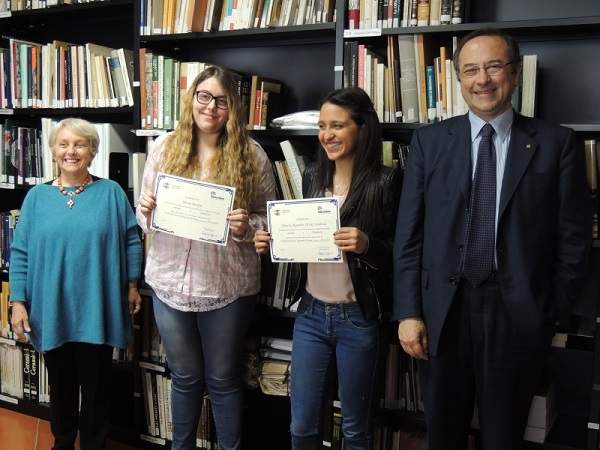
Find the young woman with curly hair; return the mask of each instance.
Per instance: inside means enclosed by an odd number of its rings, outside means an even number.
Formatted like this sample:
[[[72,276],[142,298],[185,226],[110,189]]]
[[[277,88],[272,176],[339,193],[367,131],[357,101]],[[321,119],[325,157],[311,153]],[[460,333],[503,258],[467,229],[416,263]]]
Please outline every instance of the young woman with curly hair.
[[[235,207],[229,215],[230,235],[226,246],[214,245],[156,232],[147,257],[145,277],[154,292],[153,301],[155,317],[162,339],[172,377],[173,450],[195,449],[197,427],[205,386],[211,400],[220,450],[236,450],[241,448],[242,387],[239,373],[241,346],[260,286],[260,264],[251,240],[256,230],[266,228],[266,201],[275,198],[275,187],[270,162],[262,148],[247,135],[240,102],[231,74],[222,68],[211,66],[198,75],[182,100],[183,104],[179,124],[176,130],[159,138],[149,150],[143,178],[143,186],[137,210],[138,224],[149,234],[149,219],[156,204],[153,192],[157,171],[208,182],[236,187]]]

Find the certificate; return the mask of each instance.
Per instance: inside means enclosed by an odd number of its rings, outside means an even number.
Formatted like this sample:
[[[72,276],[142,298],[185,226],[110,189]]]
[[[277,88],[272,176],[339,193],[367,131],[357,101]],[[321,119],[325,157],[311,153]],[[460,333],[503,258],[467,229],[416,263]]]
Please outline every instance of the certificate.
[[[151,229],[185,238],[224,246],[227,242],[229,230],[227,215],[232,210],[235,194],[235,188],[198,181],[158,172],[155,189],[156,205],[151,218]]]
[[[342,263],[342,252],[335,243],[333,234],[340,228],[339,203],[336,197],[296,200],[272,201],[267,202],[267,216],[271,239],[270,251],[272,262],[281,262]]]

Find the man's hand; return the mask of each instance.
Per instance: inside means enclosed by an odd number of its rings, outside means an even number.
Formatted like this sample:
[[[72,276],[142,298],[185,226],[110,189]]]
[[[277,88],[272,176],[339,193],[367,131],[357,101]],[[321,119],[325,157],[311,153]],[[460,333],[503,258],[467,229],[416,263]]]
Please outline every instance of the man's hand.
[[[427,332],[425,324],[421,319],[414,318],[400,320],[398,328],[398,336],[402,347],[407,354],[416,359],[428,359],[428,343]]]
[[[28,319],[28,314],[25,306],[23,302],[12,302],[11,323],[12,329],[16,336],[18,341],[26,341],[27,339],[25,335],[26,331],[28,334],[31,330]]]

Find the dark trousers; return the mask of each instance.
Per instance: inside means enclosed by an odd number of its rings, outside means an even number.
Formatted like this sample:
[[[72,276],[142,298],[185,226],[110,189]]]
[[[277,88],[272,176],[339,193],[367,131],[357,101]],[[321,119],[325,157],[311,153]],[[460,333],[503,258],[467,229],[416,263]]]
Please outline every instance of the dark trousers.
[[[418,362],[424,397],[429,450],[465,450],[475,402],[479,412],[481,450],[514,450],[522,448],[523,435],[532,398],[542,373],[550,345],[550,335],[542,336],[537,340],[524,342],[516,335],[502,298],[499,284],[492,279],[475,289],[463,279],[442,332],[438,354],[425,361]]]
[[[50,389],[50,398],[51,428],[55,441],[53,450],[73,450],[78,428],[80,432],[81,450],[104,450],[109,427],[109,408],[112,347],[83,343],[67,343],[62,346],[44,353]],[[81,387],[81,408],[79,408],[79,391]]]

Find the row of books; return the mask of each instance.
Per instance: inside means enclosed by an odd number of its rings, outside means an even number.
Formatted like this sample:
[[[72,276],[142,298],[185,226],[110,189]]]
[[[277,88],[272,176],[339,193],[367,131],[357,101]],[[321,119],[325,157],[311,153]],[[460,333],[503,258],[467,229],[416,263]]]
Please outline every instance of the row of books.
[[[13,332],[10,322],[10,311],[9,307],[10,289],[9,281],[2,281],[0,295],[0,337],[3,338],[5,344],[14,345],[14,341],[16,337]],[[114,348],[112,358],[114,362],[133,361],[134,355],[133,343],[124,349]],[[16,213],[18,218],[18,210],[12,211],[10,213]]]
[[[413,412],[422,412],[424,408],[422,393],[418,374],[416,361],[405,354],[398,343],[389,343],[384,378],[384,385],[383,397],[380,402],[380,406],[391,409],[408,411]]]
[[[538,443],[544,443],[546,438],[558,416],[558,411],[556,403],[557,393],[557,386],[553,383],[547,383],[539,386],[537,391],[532,400],[528,416],[527,424],[524,432],[523,439],[527,441]],[[477,405],[475,405],[471,428],[475,430],[480,429]]]
[[[8,47],[0,50],[0,108],[44,108],[111,107],[134,106],[132,85],[133,77],[133,59],[131,51],[123,48],[115,49],[91,43],[77,45],[59,41],[43,44],[10,38]]]
[[[387,37],[386,55],[377,54],[376,50],[356,41],[348,41],[344,43],[344,86],[359,86],[370,95],[381,122],[424,123],[438,121],[466,113],[467,106],[462,96],[460,83],[453,65],[452,55],[457,45],[457,37],[452,37],[452,52],[433,37],[420,34]],[[516,110],[526,116],[533,117],[535,113],[537,69],[537,55],[523,55],[519,84],[511,100]]]
[[[197,32],[211,32],[221,30],[231,30],[311,24],[334,21],[335,0],[244,0],[238,1],[224,0],[141,0],[140,35],[158,35]]]
[[[286,396],[290,396],[291,370],[291,361],[292,341],[289,339],[262,336],[260,342],[259,353],[261,361],[259,373],[259,385],[262,392],[268,395]]]
[[[52,159],[50,154],[44,155],[43,134],[41,129],[21,126],[16,122],[8,119],[0,123],[0,183],[9,188],[19,185],[32,185],[40,183],[45,179],[45,175],[52,171]],[[44,161],[50,165],[50,169],[44,165]]]
[[[380,402],[380,407],[411,412],[424,412],[424,406],[416,362],[402,351],[400,345],[396,343],[388,344],[388,351],[385,368],[383,397]],[[523,439],[535,442],[543,443],[557,415],[555,404],[556,391],[553,383],[545,386],[541,386],[532,401],[528,418],[528,422]],[[472,429],[479,429],[478,413],[475,408],[472,423]]]
[[[524,434],[524,440],[539,443],[543,443],[557,417],[556,400],[556,389],[553,384],[542,388],[533,398],[529,412],[527,425]],[[421,449],[425,441],[425,432],[410,432],[398,430],[396,426],[392,427],[386,424],[376,423],[373,430],[373,450],[416,450]],[[343,450],[344,446],[342,428],[341,402],[334,401],[330,414],[325,415],[323,435],[324,439],[324,445],[333,449]],[[471,432],[468,441],[468,450],[477,449],[477,441],[475,433]],[[475,431],[479,429],[478,413],[475,407],[471,428]]]
[[[389,426],[388,424],[376,422],[373,426],[372,432],[373,440],[373,450],[420,450],[423,446],[425,442],[425,432],[410,432],[398,430],[398,426]],[[323,446],[335,450],[343,450],[345,446],[342,429],[343,419],[341,411],[341,401],[335,400],[330,408],[326,408],[323,415]]]
[[[300,142],[282,141],[280,145],[286,160],[272,160],[271,162],[276,186],[277,198],[281,200],[302,199],[302,176],[306,163],[304,157],[299,150]],[[293,264],[285,263],[274,264],[267,262],[265,257],[261,274],[261,292],[259,296],[259,302],[275,309],[284,310],[289,310],[292,303],[292,293],[294,279],[297,275]],[[284,371],[284,365],[280,365],[280,369]]]
[[[8,270],[10,263],[11,247],[15,228],[21,211],[15,208],[14,210],[4,212],[0,212],[0,270]],[[3,333],[2,336],[6,337]]]
[[[58,122],[48,118],[41,118],[41,129],[21,126],[19,122],[11,119],[7,119],[0,123],[0,182],[4,188],[12,188],[16,186],[40,184],[50,181],[58,175],[58,168],[54,161],[49,143],[50,132]],[[127,126],[120,124],[96,123],[95,126],[99,136],[99,144],[98,151],[90,166],[90,171],[93,175],[103,178],[109,178],[111,158],[116,154],[124,154],[129,162],[127,168],[133,167],[131,153],[134,147],[135,138]],[[132,176],[131,172],[127,176],[127,184],[132,185]]]
[[[593,202],[593,216],[592,235],[593,239],[600,239],[599,223],[600,207],[598,192],[600,171],[600,145],[598,145],[598,141],[594,139],[588,139],[584,141],[584,146],[586,166],[586,172],[588,184]]]
[[[3,280],[0,284],[0,337],[7,339],[13,339],[13,335],[10,323],[9,298],[9,285],[8,281]]]
[[[142,369],[142,383],[144,395],[145,417],[146,417],[147,431],[149,435],[172,440],[172,424],[171,401],[172,383],[170,378],[164,374]]]
[[[18,11],[40,9],[56,6],[71,4],[86,3],[105,1],[107,0],[0,0],[0,13],[10,11]]]
[[[464,0],[348,0],[348,9],[347,13],[348,29],[378,29],[417,26],[430,26],[454,24],[461,24],[465,19],[464,14]]]
[[[405,145],[392,141],[383,141],[382,146],[382,161],[385,166],[394,168],[398,168],[404,171],[405,169],[408,156],[409,149],[409,145]]]
[[[156,54],[143,47],[140,51],[140,72],[141,124],[143,129],[162,129],[169,130],[177,127],[180,115],[181,99],[196,77],[201,72],[211,64],[200,62],[182,62],[166,56]],[[277,98],[282,89],[280,82],[255,75],[249,75],[234,73],[237,89],[240,96],[247,123],[248,129],[266,129],[269,117],[279,112],[281,108]]]
[[[147,370],[142,370],[142,382],[144,394],[144,402],[147,433],[141,434],[141,439],[152,442],[162,444],[173,439],[173,427],[171,406],[172,384],[169,375]],[[196,448],[208,450],[217,450],[216,434],[209,396],[205,395],[202,401],[202,412],[199,420],[196,437]]]
[[[20,400],[36,403],[49,403],[49,392],[47,372],[43,356],[27,345],[17,345],[4,343],[0,343],[0,391],[3,400],[16,404]]]
[[[166,365],[166,354],[158,328],[155,322],[151,298],[145,297],[142,303],[141,318],[142,335],[141,338],[141,358],[146,361],[162,365]]]

